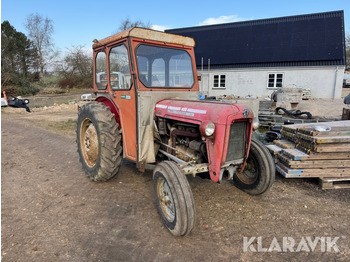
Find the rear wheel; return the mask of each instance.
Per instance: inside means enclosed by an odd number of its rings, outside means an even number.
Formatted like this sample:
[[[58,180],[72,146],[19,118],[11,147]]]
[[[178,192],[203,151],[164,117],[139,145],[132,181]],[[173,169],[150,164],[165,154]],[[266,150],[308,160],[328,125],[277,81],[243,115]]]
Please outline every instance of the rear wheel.
[[[195,206],[193,196],[187,179],[180,168],[173,162],[169,161],[164,161],[159,164],[156,167],[153,174],[153,182],[157,208],[164,224],[174,236],[180,236],[187,235],[194,227],[196,217]]]
[[[265,192],[270,188],[273,183],[275,179],[275,165],[272,157],[269,152],[266,148],[260,141],[252,140],[249,154],[245,168],[242,172],[236,172],[233,177],[233,182],[235,186],[244,191],[252,195],[257,195],[261,194]]]
[[[116,123],[115,118],[108,107],[101,103],[95,102],[87,104],[80,108],[78,115],[76,132],[79,158],[86,175],[92,180],[97,181],[107,181],[116,175],[119,170],[122,158],[121,136],[119,133],[118,124]]]

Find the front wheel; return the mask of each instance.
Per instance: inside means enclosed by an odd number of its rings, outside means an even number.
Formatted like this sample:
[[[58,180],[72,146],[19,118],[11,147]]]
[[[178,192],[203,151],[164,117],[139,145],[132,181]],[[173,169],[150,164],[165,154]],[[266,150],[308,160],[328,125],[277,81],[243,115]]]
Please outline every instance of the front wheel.
[[[180,236],[187,235],[192,229],[194,227],[196,216],[194,201],[192,193],[187,179],[180,168],[173,162],[169,161],[164,161],[159,164],[156,167],[153,174],[153,182],[157,208],[164,224],[174,236]]]
[[[270,188],[273,183],[275,179],[275,165],[273,159],[271,155],[264,145],[260,141],[252,140],[249,154],[245,168],[242,172],[236,172],[233,177],[233,182],[235,186],[251,195],[257,195],[261,194],[265,192]]]

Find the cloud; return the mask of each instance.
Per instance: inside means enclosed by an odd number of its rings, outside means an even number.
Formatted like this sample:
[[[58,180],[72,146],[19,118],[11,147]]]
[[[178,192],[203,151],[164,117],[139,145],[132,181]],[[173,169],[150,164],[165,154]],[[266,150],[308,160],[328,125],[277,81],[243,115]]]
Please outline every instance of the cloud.
[[[168,29],[170,28],[168,26],[156,25],[151,25],[151,29],[159,31],[163,31],[163,32]]]
[[[212,17],[208,18],[201,22],[196,25],[196,26],[209,25],[225,23],[236,22],[243,21],[247,20],[247,19],[239,17],[238,15],[231,15],[227,16],[222,16],[215,18]],[[163,31],[163,32],[168,29],[169,29],[173,28],[171,26],[157,25],[153,24],[150,28],[154,30]]]
[[[220,24],[223,23],[237,22],[247,20],[243,18],[242,18],[237,15],[232,15],[228,16],[222,16],[215,18],[208,18],[198,24],[199,26],[206,25]]]

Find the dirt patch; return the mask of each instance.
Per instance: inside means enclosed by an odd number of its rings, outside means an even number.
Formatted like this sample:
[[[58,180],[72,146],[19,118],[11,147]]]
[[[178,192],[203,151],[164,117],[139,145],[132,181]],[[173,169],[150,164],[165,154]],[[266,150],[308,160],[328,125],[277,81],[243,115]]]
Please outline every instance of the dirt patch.
[[[75,136],[75,129],[76,125],[75,123],[77,116],[78,106],[82,106],[85,102],[78,102],[80,103],[64,104],[57,105],[56,103],[52,106],[46,106],[38,108],[31,108],[31,113],[26,112],[24,108],[16,108],[10,107],[2,108],[2,113],[6,115],[11,115],[11,117],[19,121],[23,121],[26,123],[34,121],[37,125],[50,130],[57,133],[70,136],[72,137]]]
[[[116,178],[106,183],[95,183],[86,178],[81,168],[76,150],[74,130],[76,115],[76,106],[58,106],[51,108],[34,110],[30,113],[8,110],[2,111],[2,157],[1,196],[2,208],[2,261],[220,261],[298,261],[302,260],[315,261],[348,261],[350,254],[350,190],[336,190],[324,191],[319,189],[317,180],[309,179],[285,179],[279,176],[269,192],[261,196],[251,196],[239,190],[227,181],[219,185],[207,179],[188,177],[196,203],[197,221],[194,230],[186,237],[174,238],[162,224],[154,203],[152,183],[152,172],[139,173],[133,163],[125,160]],[[275,237],[282,249],[283,237],[296,240],[294,251],[305,237],[336,240],[338,249],[323,250],[320,241],[313,251],[304,249],[299,252],[280,252],[276,248],[271,252],[261,248],[259,253],[258,237],[262,238],[262,248],[269,248]],[[244,237],[249,240],[255,237],[252,247],[244,252]]]
[[[315,119],[341,120],[343,108],[350,108],[350,105],[345,105],[343,101],[343,99],[315,99],[311,100],[301,100],[298,106],[298,109],[303,112],[305,111],[310,112]]]
[[[30,102],[29,105],[31,108],[40,107],[49,107],[54,105],[55,104],[61,104],[78,103],[81,99],[81,95],[89,93],[90,95],[93,91],[90,89],[86,90],[79,90],[78,92],[61,94],[57,95],[40,95],[28,97],[25,98],[28,98]]]

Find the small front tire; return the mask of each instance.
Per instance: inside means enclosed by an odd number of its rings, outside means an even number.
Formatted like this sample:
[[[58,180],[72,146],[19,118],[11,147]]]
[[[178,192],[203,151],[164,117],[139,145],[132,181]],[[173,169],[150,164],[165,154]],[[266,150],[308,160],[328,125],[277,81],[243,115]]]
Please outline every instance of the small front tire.
[[[191,189],[187,179],[180,168],[173,162],[169,161],[164,161],[159,164],[156,167],[153,174],[153,182],[157,208],[164,224],[174,236],[183,236],[188,234],[193,229],[196,218],[196,214],[194,201]]]
[[[273,183],[275,179],[275,166],[274,161],[271,155],[265,146],[261,142],[254,140],[252,140],[249,154],[245,168],[242,172],[236,172],[233,177],[233,182],[235,186],[249,194],[253,195],[257,195],[261,194],[265,192],[270,188]]]

